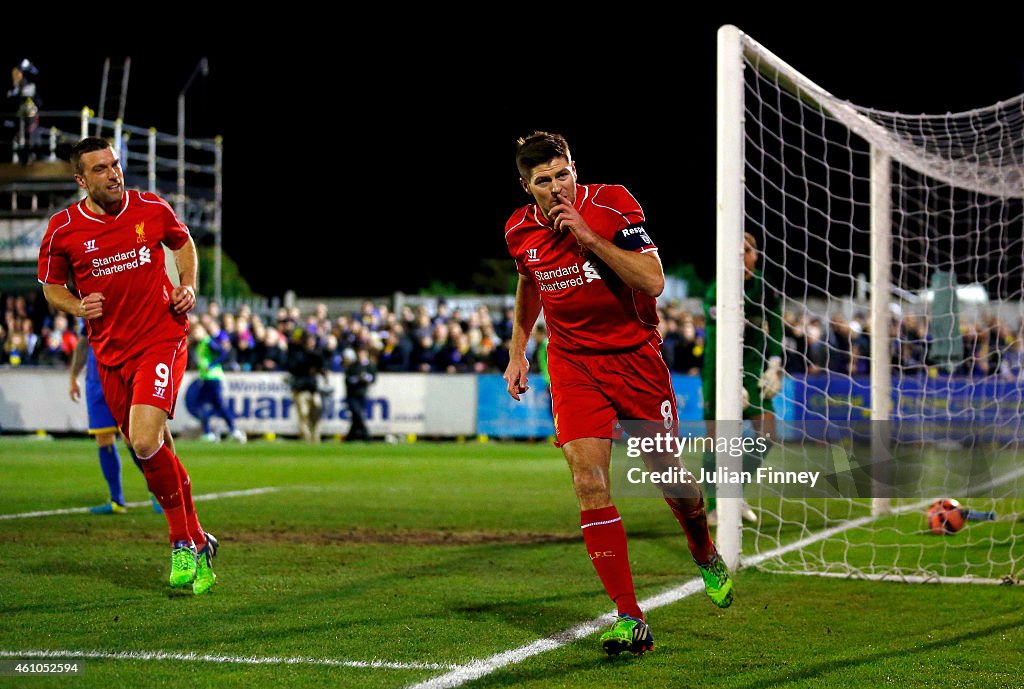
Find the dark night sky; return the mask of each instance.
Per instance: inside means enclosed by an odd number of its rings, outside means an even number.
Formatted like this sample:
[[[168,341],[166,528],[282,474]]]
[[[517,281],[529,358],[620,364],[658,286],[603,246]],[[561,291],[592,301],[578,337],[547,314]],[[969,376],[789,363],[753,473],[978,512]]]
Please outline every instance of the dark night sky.
[[[573,149],[582,182],[625,183],[644,207],[665,263],[692,262],[709,278],[714,256],[715,84],[716,28],[730,21],[835,95],[864,105],[907,112],[946,112],[981,106],[1024,92],[1024,57],[1014,23],[960,21],[937,27],[893,19],[883,27],[837,19],[811,32],[792,21],[735,16],[646,19],[635,25],[612,24],[532,40],[508,17],[518,37],[445,29],[402,34],[379,30],[354,42],[353,36],[300,36],[302,47],[267,49],[266,38],[253,38],[254,49],[228,49],[215,37],[194,36],[187,48],[170,51],[118,48],[133,59],[126,120],[174,132],[177,94],[201,55],[210,57],[210,77],[197,80],[188,93],[189,136],[225,136],[224,245],[256,291],[272,296],[292,287],[302,296],[383,295],[399,290],[414,292],[434,278],[464,286],[482,258],[507,259],[502,227],[511,211],[529,200],[518,186],[513,160],[515,138],[537,127],[564,132]],[[87,48],[63,55],[5,46],[0,55],[11,63],[27,55],[43,69],[38,79],[47,109],[96,105],[103,57],[116,51]],[[672,32],[656,38],[652,28],[668,23]]]

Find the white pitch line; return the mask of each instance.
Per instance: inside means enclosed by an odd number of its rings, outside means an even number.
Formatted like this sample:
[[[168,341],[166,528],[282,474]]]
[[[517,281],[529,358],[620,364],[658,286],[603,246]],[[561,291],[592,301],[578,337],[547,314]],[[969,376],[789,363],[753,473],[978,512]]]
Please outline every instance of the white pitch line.
[[[614,610],[606,615],[578,625],[570,629],[521,647],[495,655],[483,660],[477,660],[456,667],[447,673],[419,683],[409,685],[406,689],[453,689],[502,668],[547,651],[554,650],[595,633],[608,625],[616,614]],[[750,565],[791,552],[849,529],[858,527],[875,519],[875,517],[863,517],[826,530],[793,543],[743,560],[743,564]],[[647,611],[671,604],[703,590],[703,579],[694,578],[677,587],[638,602],[641,609]]]
[[[282,489],[278,487],[265,487],[251,489],[198,495],[193,497],[194,502],[213,500],[225,498],[242,497],[275,492]],[[41,517],[66,514],[87,513],[93,508],[89,507],[80,507],[12,514],[0,515],[0,520],[4,520]],[[128,502],[125,507],[136,507],[151,506],[151,501]]]
[[[517,663],[536,655],[559,648],[573,642],[587,637],[608,626],[616,614],[613,609],[608,614],[580,624],[567,630],[524,646],[497,654],[486,659],[473,661],[465,665],[457,666],[448,673],[413,685],[409,685],[408,689],[451,689],[489,674],[506,666]],[[638,602],[640,607],[647,611],[670,604],[703,590],[703,580],[696,577],[677,587]]]
[[[506,652],[500,653],[483,660],[476,660],[464,665],[457,666],[446,674],[410,686],[406,689],[451,689],[491,673],[498,669],[550,650],[554,650],[574,641],[584,638],[603,628],[617,612],[612,610],[608,615],[583,623],[565,631]],[[748,558],[742,558],[742,565],[749,566],[786,554],[851,529],[861,527],[879,518],[875,516],[864,516],[827,529],[794,542]],[[655,609],[678,601],[703,589],[703,580],[696,577],[677,587],[639,602],[640,607],[645,610]],[[1024,466],[1010,473],[976,488],[972,493],[982,492],[1024,476]],[[898,513],[919,509],[931,501],[925,500],[893,510]]]
[[[414,670],[447,670],[456,667],[449,664],[427,663],[405,663],[376,660],[367,661],[313,658],[305,657],[270,657],[215,655],[156,651],[148,652],[143,651],[121,652],[55,650],[30,650],[12,651],[0,650],[0,657],[15,658],[63,658],[86,659],[198,661],[229,664],[262,665],[278,664],[328,666],[379,669]]]

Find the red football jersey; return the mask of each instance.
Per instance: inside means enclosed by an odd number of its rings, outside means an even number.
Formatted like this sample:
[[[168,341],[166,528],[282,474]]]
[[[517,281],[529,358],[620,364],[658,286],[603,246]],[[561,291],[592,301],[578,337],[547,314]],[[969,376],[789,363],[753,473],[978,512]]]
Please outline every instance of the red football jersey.
[[[657,332],[658,318],[655,299],[628,286],[595,256],[581,253],[581,248],[570,230],[555,231],[535,203],[516,210],[506,224],[506,241],[520,273],[534,279],[539,289],[550,339],[550,346],[567,351],[606,352],[639,346]],[[643,211],[634,197],[622,185],[577,185],[576,208],[593,231],[621,248],[643,253],[657,250],[645,229]]]
[[[170,299],[173,286],[166,272],[163,244],[175,250],[182,247],[189,238],[189,230],[178,219],[168,204],[156,195],[146,192],[126,191],[121,211],[116,216],[95,214],[88,209],[84,200],[52,216],[41,246],[38,265],[38,280],[45,284],[65,284],[80,297],[100,291],[104,296],[102,317],[88,320],[89,339],[98,361],[107,366],[116,366],[153,343],[181,339],[188,331],[187,315],[174,313]]]

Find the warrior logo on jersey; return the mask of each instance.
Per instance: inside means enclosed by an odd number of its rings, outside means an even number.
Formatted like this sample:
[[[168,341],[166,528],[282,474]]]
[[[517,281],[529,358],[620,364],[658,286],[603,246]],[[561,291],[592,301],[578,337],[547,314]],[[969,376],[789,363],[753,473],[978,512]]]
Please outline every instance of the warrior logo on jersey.
[[[167,364],[159,363],[155,368],[156,378],[154,382],[154,396],[161,399],[164,399],[170,376],[170,368]]]
[[[527,250],[527,262],[534,262],[540,260],[537,256],[537,248],[532,248]]]
[[[84,252],[87,253],[93,252],[98,250],[98,247],[96,245],[96,240],[87,240],[83,242],[84,246]]]
[[[136,239],[137,243],[146,243],[147,240],[144,229],[144,222],[135,225],[135,229],[137,237]]]

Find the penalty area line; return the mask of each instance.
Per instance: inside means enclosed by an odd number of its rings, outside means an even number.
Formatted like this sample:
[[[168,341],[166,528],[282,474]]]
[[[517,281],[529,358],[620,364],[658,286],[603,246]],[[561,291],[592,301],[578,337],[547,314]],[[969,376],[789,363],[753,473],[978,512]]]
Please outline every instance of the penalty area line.
[[[193,502],[216,500],[225,498],[242,497],[264,494],[283,490],[279,487],[264,487],[260,488],[197,495],[193,497]],[[80,507],[78,508],[71,508],[0,515],[0,520],[23,519],[68,514],[89,513],[92,507]],[[148,500],[126,503],[126,507],[148,507],[152,503]]]
[[[446,673],[424,681],[410,685],[405,689],[453,689],[473,680],[483,677],[509,665],[521,662],[526,659],[556,649],[594,634],[608,625],[617,613],[613,610],[605,616],[599,617],[544,639],[480,660],[476,660],[458,666]],[[850,521],[822,531],[795,542],[752,557],[741,559],[744,566],[756,565],[765,560],[797,550],[840,533],[873,521],[876,517],[867,516]],[[648,611],[677,602],[704,589],[703,579],[696,577],[679,586],[638,602],[642,610]]]
[[[447,673],[422,682],[409,685],[408,689],[452,689],[484,676],[509,665],[518,663],[533,656],[556,649],[587,637],[608,626],[616,614],[615,610],[606,615],[593,619],[551,636],[511,650],[500,653],[483,660],[477,660],[456,667]],[[647,611],[667,605],[704,590],[703,580],[698,577],[672,589],[638,602],[641,608]]]
[[[267,665],[280,664],[343,667],[376,669],[415,670],[444,670],[453,669],[454,665],[437,663],[393,662],[375,659],[367,661],[301,657],[270,657],[217,655],[190,653],[154,651],[128,651],[118,652],[62,650],[24,650],[14,651],[0,650],[0,657],[9,658],[34,658],[103,659],[121,660],[170,661],[198,661],[224,664]]]

